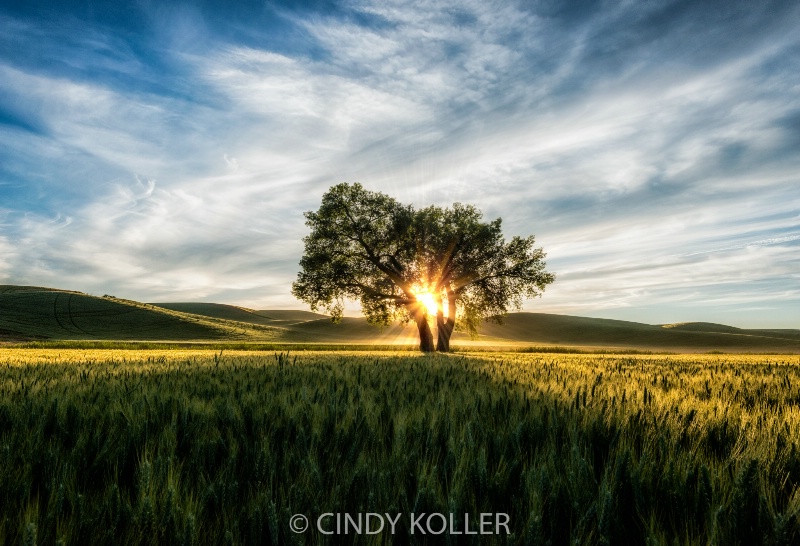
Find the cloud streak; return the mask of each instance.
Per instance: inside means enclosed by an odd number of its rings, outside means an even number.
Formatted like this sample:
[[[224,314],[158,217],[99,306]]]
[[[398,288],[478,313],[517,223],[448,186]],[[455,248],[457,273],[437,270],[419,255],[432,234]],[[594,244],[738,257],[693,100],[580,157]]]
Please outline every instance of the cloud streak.
[[[592,11],[582,2],[358,2],[299,8],[290,4],[240,8],[235,14],[212,2],[199,9],[141,8],[128,18],[87,13],[78,4],[60,12],[0,11],[0,197],[0,282],[49,285],[148,300],[206,300],[260,307],[301,307],[288,293],[302,252],[303,211],[317,208],[322,194],[334,182],[357,181],[416,205],[474,202],[491,218],[502,216],[507,235],[536,233],[559,280],[540,299],[526,304],[526,309],[658,322],[713,320],[741,326],[796,326],[800,321],[798,282],[800,127],[800,41],[789,22],[800,16],[796,3],[608,3]]]

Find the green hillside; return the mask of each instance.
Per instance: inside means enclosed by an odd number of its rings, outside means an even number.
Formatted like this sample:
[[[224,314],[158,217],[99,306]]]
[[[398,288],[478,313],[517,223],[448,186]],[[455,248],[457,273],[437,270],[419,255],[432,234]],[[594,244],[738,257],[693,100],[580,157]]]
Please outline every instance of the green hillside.
[[[257,310],[222,304],[185,302],[152,303],[150,304],[171,310],[205,316],[211,318],[234,320],[246,323],[271,326],[281,329],[282,340],[289,342],[352,343],[376,343],[380,344],[399,343],[416,343],[417,330],[414,326],[395,324],[382,329],[367,323],[364,318],[344,317],[340,323],[332,323],[329,316],[302,310]]]
[[[717,350],[757,352],[762,351],[800,352],[800,330],[745,330],[729,326],[704,323],[684,323],[677,325],[652,325],[626,321],[537,313],[510,313],[501,325],[491,322],[482,324],[479,340],[491,344],[513,344],[558,345],[580,347],[602,347],[699,351]],[[383,329],[368,324],[364,318],[345,317],[340,324],[333,324],[327,317],[309,312],[264,310],[243,312],[239,307],[235,315],[222,312],[227,306],[183,303],[169,305],[176,309],[184,309],[213,316],[252,320],[264,324],[285,326],[284,339],[291,342],[405,344],[415,344],[417,334],[414,326],[394,324]],[[473,343],[465,334],[456,332],[453,339],[456,344]],[[263,322],[266,317],[277,319],[292,318],[284,322]],[[307,317],[314,320],[297,320]]]
[[[688,322],[673,324],[663,325],[663,328],[667,328],[679,331],[715,333],[722,333],[738,335],[754,336],[768,338],[779,338],[800,341],[800,330],[784,329],[743,329],[719,324],[703,322]]]
[[[287,338],[293,341],[316,341],[328,343],[355,343],[362,342],[382,344],[398,343],[403,344],[413,344],[418,343],[418,332],[415,326],[410,325],[394,324],[382,329],[368,323],[365,318],[344,317],[340,323],[335,324],[328,318],[299,323],[287,328]]]
[[[257,335],[265,339],[277,337],[279,330],[258,328],[254,325],[214,319],[170,310],[128,300],[106,297],[96,297],[78,292],[36,287],[0,285],[0,332],[5,339],[95,339],[150,340],[244,339]]]
[[[632,348],[645,350],[696,351],[717,350],[751,352],[800,352],[800,331],[794,330],[773,331],[769,330],[744,330],[726,326],[731,332],[688,328],[673,328],[626,321],[539,313],[511,313],[504,318],[503,323],[485,322],[480,329],[478,341],[490,344],[520,344],[607,348]],[[377,343],[415,343],[417,334],[415,325],[392,325],[382,330],[368,324],[364,318],[345,317],[341,324],[333,324],[327,319],[299,323],[287,328],[287,339],[294,341],[314,341],[330,343],[355,343],[367,341]],[[473,343],[466,334],[456,332],[453,337],[455,345]]]
[[[152,303],[152,305],[184,313],[189,313],[214,318],[271,326],[283,326],[311,320],[325,319],[326,315],[299,310],[270,310],[260,311],[232,305],[209,303],[183,302],[168,302],[166,303]]]
[[[416,326],[394,324],[383,329],[368,324],[364,318],[345,317],[340,324],[334,324],[325,315],[297,310],[256,310],[224,304],[180,302],[151,304],[48,288],[0,285],[0,341],[42,339],[208,341],[261,341],[297,343],[396,344],[412,345],[418,342]],[[625,321],[538,313],[511,313],[500,325],[489,322],[483,323],[478,341],[470,340],[464,333],[455,333],[453,339],[455,346],[485,342],[490,345],[549,345],[577,347],[682,351],[779,352],[800,353],[800,330],[749,330],[711,323],[684,323],[664,325],[651,325]]]
[[[268,317],[278,322],[296,323],[322,319],[329,320],[330,316],[303,310],[262,310],[258,311],[255,311],[255,313]]]
[[[616,320],[536,313],[515,313],[507,316],[502,325],[487,323],[482,326],[481,332],[490,337],[535,343],[545,343],[561,345],[584,345],[605,347],[655,348],[681,350],[776,351],[800,352],[800,331],[783,330],[783,335],[766,335],[772,330],[746,330],[720,325],[716,328],[668,327]]]

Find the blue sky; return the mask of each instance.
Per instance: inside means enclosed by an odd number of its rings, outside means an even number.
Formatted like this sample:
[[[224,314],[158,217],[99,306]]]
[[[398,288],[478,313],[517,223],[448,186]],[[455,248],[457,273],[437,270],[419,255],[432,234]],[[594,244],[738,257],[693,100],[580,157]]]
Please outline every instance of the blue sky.
[[[339,181],[358,182],[414,205],[474,203],[491,219],[502,216],[507,236],[535,234],[558,278],[541,299],[526,302],[525,310],[634,320],[644,322],[712,321],[745,327],[800,328],[800,5],[795,1],[608,1],[236,2],[56,2],[0,0],[0,283],[42,285],[149,301],[212,301],[258,308],[303,308],[290,294],[306,232],[301,212],[316,209],[325,190]]]

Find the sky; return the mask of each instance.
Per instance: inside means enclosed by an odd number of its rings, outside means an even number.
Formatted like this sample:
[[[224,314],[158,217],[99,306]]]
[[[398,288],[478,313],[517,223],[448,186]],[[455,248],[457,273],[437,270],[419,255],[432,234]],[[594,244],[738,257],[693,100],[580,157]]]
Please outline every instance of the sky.
[[[505,237],[534,235],[557,279],[540,298],[526,301],[523,310],[659,323],[706,321],[753,328],[800,328],[800,5],[797,1],[691,0],[661,1],[327,1],[157,2],[0,0],[0,283],[47,286],[151,302],[208,301],[260,309],[307,308],[289,293],[303,252],[304,211],[317,210],[323,193],[334,184],[353,181],[419,207],[471,202],[490,220],[501,216]]]

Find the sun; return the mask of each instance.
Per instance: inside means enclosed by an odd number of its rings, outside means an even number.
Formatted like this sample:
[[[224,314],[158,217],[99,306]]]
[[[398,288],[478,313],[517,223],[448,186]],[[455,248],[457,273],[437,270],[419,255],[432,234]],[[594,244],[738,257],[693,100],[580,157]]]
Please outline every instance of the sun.
[[[437,303],[433,294],[429,292],[423,292],[416,295],[418,301],[420,301],[425,307],[429,315],[437,316],[438,308]]]

